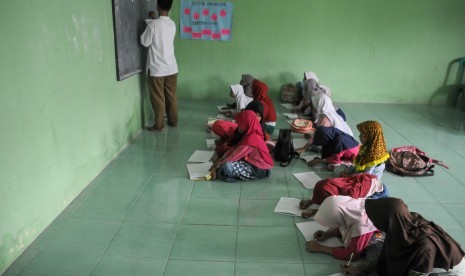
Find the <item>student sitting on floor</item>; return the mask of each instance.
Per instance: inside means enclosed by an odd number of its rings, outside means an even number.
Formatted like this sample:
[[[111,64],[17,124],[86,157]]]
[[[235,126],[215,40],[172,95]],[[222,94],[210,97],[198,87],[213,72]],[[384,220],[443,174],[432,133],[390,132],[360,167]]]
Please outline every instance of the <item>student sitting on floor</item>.
[[[335,195],[340,195],[349,196],[353,198],[381,198],[389,196],[387,188],[375,175],[363,174],[356,174],[346,177],[330,178],[318,181],[313,190],[313,194],[311,198],[307,200],[302,200],[300,203],[300,208],[304,210],[308,208],[313,204],[321,205],[324,200],[329,197]],[[302,217],[307,218],[315,214],[318,211],[315,209],[311,209],[302,212]]]
[[[331,95],[329,91],[329,89],[326,89],[319,85],[317,81],[313,79],[310,79],[303,82],[304,85],[303,89],[303,93],[304,93],[312,98],[310,99],[315,99],[316,96],[321,94],[325,94],[326,96],[331,97]],[[333,101],[332,103],[334,109],[339,116],[346,122],[346,118],[345,114],[339,106],[337,106]],[[317,122],[318,116],[317,112],[315,108],[313,108],[313,104],[311,104],[312,109],[311,110],[311,115],[315,122],[316,120]]]
[[[305,85],[305,81],[312,79],[316,81],[318,84],[319,80],[317,76],[314,72],[308,71],[304,72],[304,76],[303,81],[298,82],[296,85],[299,89],[302,95],[302,99],[300,101],[298,105],[294,106],[294,110],[293,111],[297,113],[301,113],[305,116],[312,116],[312,105],[311,101],[312,93],[309,89],[306,89]]]
[[[235,100],[234,104],[229,105],[229,103],[226,108],[228,110],[221,113],[228,117],[233,117],[233,115],[245,109],[248,104],[252,101],[253,101],[253,98],[246,95],[245,94],[242,85],[238,84],[235,84],[230,86],[230,96],[235,99]],[[230,108],[235,108],[237,112],[232,112],[231,113]]]
[[[365,207],[365,203],[366,199],[356,199],[346,196],[331,196],[324,200],[314,218],[318,223],[330,229],[326,231],[319,230],[314,233],[315,240],[308,241],[306,247],[309,252],[313,252],[324,253],[332,255],[337,259],[348,260],[352,257],[352,260],[357,260],[363,254],[371,239],[373,234],[377,230],[366,214]],[[318,243],[331,237],[337,237],[342,239],[343,247],[330,247],[322,245]]]
[[[248,74],[243,74],[242,78],[240,83],[244,88],[245,95],[251,96],[256,100],[260,101],[264,108],[264,115],[265,129],[268,134],[272,135],[274,131],[276,124],[276,113],[275,108],[272,101],[268,95],[268,88],[266,84],[254,78]]]
[[[316,157],[312,160],[308,162],[308,165],[313,166],[317,164],[324,163],[328,164],[328,169],[333,170],[335,166],[343,164],[351,164],[357,155],[359,150],[359,143],[351,136],[334,127],[319,126],[316,130],[313,137],[309,141],[302,151],[306,149],[307,145],[317,146],[321,148],[321,157]]]
[[[312,102],[316,108],[318,115],[318,119],[316,124],[317,128],[321,126],[329,127],[333,127],[339,130],[343,133],[353,138],[353,133],[348,125],[336,111],[333,105],[331,99],[327,95],[323,94],[319,94],[312,98]],[[309,140],[302,148],[297,149],[297,152],[301,153],[305,151],[311,147],[313,140],[311,136]],[[317,149],[321,151],[321,148]]]
[[[227,182],[235,182],[238,180],[248,180],[264,178],[270,176],[272,168],[274,164],[264,139],[263,132],[255,113],[250,110],[246,110],[239,113],[235,116],[238,130],[243,136],[234,148],[225,153],[225,155],[214,163],[210,170],[212,179],[219,178]]]
[[[357,125],[360,135],[359,137],[362,144],[360,147],[358,154],[354,160],[354,165],[349,167],[340,175],[343,176],[353,173],[358,173],[362,172],[376,175],[378,179],[381,179],[385,168],[385,162],[389,157],[385,142],[381,125],[375,121],[366,121]]]
[[[386,198],[374,200],[366,200],[365,205],[366,213],[368,217],[379,230],[385,232],[385,238],[380,254],[356,266],[341,264],[340,267],[346,274],[355,275],[366,275],[374,271],[378,273],[377,275],[403,275],[412,276],[427,275],[432,272],[433,268],[441,268],[445,270],[449,270],[460,264],[461,267],[464,262],[463,258],[465,254],[460,245],[445,231],[438,225],[431,221],[426,220],[419,214],[414,212],[410,212],[407,206],[401,199],[395,198]],[[449,275],[464,275],[462,274],[454,274],[453,272]]]
[[[211,131],[219,137],[219,139],[215,141],[216,147],[215,146],[216,157],[222,157],[224,154],[226,152],[232,148],[238,143],[242,136],[237,129],[237,124],[233,122],[224,120],[216,120],[212,126]],[[263,133],[264,139],[269,144],[270,140],[269,134],[265,132],[265,128],[263,120],[263,106],[260,101],[251,101],[244,109],[253,111],[256,115],[262,129]]]

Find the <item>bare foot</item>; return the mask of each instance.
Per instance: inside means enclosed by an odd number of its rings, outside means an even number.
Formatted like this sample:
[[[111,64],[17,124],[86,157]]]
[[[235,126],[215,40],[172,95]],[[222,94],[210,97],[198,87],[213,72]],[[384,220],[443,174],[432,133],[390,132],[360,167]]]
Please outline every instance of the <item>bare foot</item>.
[[[158,128],[154,126],[152,127],[148,127],[147,130],[150,131],[161,131],[159,132],[163,131],[164,131],[164,130],[163,126],[162,128]]]

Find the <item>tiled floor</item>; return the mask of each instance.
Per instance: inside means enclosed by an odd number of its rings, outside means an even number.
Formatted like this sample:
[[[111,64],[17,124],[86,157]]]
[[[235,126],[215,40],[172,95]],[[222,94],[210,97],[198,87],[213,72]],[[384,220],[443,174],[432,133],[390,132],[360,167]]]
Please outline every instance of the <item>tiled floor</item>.
[[[179,128],[169,128],[163,133],[143,132],[120,154],[23,254],[4,275],[135,275],[203,275],[267,275],[328,275],[338,271],[338,261],[327,255],[306,253],[304,240],[294,224],[302,219],[273,213],[277,200],[282,196],[301,197],[302,191],[310,195],[291,173],[313,170],[300,160],[296,160],[287,168],[276,166],[270,179],[235,184],[219,182],[195,182],[188,179],[185,163],[194,150],[206,148],[205,139],[209,137],[204,127],[207,118],[216,115],[216,103],[207,104],[199,101],[181,101]],[[341,106],[348,116],[348,121],[357,136],[356,123],[366,120],[379,120],[383,126],[388,146],[416,145],[434,158],[443,160],[451,169],[436,167],[436,176],[420,178],[401,177],[386,173],[383,178],[393,196],[403,198],[411,209],[440,224],[461,243],[465,245],[465,142],[465,114],[451,108],[414,105],[398,105],[341,103]],[[287,127],[281,106],[277,105],[279,115],[278,128]],[[327,171],[316,170],[321,177],[331,176]]]

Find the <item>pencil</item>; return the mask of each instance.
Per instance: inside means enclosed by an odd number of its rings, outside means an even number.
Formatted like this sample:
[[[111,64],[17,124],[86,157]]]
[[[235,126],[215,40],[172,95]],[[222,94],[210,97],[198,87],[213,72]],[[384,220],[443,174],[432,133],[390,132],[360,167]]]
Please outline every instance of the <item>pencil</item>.
[[[346,267],[350,267],[349,266],[353,257],[353,252],[352,252],[349,260],[347,264],[346,263]]]

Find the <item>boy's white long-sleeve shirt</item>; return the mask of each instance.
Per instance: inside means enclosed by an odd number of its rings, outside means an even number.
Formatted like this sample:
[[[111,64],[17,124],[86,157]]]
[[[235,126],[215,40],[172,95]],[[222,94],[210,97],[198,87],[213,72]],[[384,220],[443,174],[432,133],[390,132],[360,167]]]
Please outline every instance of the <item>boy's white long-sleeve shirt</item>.
[[[142,45],[149,48],[146,67],[146,71],[150,70],[150,75],[158,77],[172,75],[178,72],[177,64],[174,52],[174,39],[176,32],[176,26],[173,20],[167,16],[161,16],[154,20],[149,20],[146,28],[140,38],[140,41]]]

